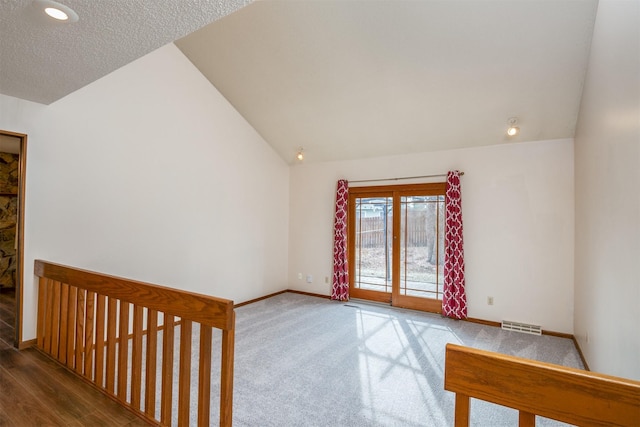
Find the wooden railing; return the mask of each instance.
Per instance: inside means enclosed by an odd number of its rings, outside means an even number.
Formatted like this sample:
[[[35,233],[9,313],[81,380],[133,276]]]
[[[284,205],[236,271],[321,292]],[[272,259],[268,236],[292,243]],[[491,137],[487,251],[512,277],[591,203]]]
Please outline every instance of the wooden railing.
[[[232,301],[139,282],[37,260],[35,264],[35,275],[39,277],[39,290],[36,346],[152,424],[171,425],[174,401],[177,406],[177,419],[179,427],[189,425],[192,356],[198,362],[197,424],[204,427],[210,424],[210,404],[213,328],[221,329],[220,388],[220,426],[232,426],[233,371],[235,316]],[[179,347],[178,392],[177,397],[173,391],[174,368],[174,337],[179,328]],[[192,333],[193,323],[199,324],[199,354],[192,355]],[[161,349],[158,344],[159,336],[162,341]],[[158,409],[156,403],[157,398],[160,402]]]
[[[445,389],[456,393],[455,402],[455,427],[469,426],[470,397],[513,408],[519,411],[519,423],[521,427],[535,426],[535,414],[578,426],[640,426],[640,382],[585,371],[451,344],[447,344],[445,364]]]

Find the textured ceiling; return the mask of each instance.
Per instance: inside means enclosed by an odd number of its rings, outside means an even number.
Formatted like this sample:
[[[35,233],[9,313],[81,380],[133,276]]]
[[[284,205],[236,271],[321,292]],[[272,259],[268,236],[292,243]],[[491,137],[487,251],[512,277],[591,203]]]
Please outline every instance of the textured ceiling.
[[[527,141],[573,137],[576,122],[597,6],[597,0],[560,0],[328,1],[278,1],[256,2],[176,42],[179,48],[277,151],[287,161],[292,163],[298,147],[304,147],[307,162],[380,156],[504,143],[508,117],[518,116],[522,133],[512,141]]]
[[[308,0],[304,1],[196,0],[60,0],[80,14],[79,22],[67,25],[51,22],[33,8],[31,0],[0,0],[0,93],[48,104],[173,40],[178,47],[282,157],[291,164],[298,147],[304,147],[307,162],[339,160],[516,142],[570,137],[574,134],[598,0],[396,0],[392,1]],[[508,117],[518,116],[521,133],[509,141],[504,134]]]
[[[58,1],[74,9],[80,17],[77,23],[66,24],[53,21],[36,8],[31,0],[0,0],[0,93],[40,103],[48,104],[84,86],[142,56],[248,4],[252,0],[134,0],[62,0]]]

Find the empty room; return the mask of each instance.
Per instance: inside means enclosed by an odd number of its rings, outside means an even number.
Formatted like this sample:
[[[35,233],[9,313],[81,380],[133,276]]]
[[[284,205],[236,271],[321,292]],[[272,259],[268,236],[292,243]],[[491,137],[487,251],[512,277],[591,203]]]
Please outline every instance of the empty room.
[[[636,0],[363,0],[256,1],[240,0],[86,1],[17,0],[0,2],[0,271],[0,416],[9,425],[111,425],[384,426],[640,425],[640,2]]]

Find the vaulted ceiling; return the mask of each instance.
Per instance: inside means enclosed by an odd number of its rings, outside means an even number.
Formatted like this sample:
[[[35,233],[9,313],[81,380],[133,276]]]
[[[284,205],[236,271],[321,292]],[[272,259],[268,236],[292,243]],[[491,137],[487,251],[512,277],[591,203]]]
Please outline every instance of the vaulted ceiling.
[[[346,0],[258,1],[243,7],[249,0],[179,0],[123,2],[115,1],[62,0],[81,16],[78,22],[64,27],[36,19],[29,0],[0,1],[0,93],[49,104],[142,55],[172,41],[285,160],[293,164],[296,151],[304,147],[307,162],[330,161],[507,143],[573,137],[576,123],[598,0],[440,0],[350,1]],[[508,118],[517,117],[521,133],[509,140],[505,133]]]

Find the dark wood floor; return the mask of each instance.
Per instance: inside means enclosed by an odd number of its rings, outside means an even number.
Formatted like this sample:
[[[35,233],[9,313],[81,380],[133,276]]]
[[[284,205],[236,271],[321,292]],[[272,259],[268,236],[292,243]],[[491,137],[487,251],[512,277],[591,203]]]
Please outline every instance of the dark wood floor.
[[[26,427],[31,426],[146,426],[147,424],[46,356],[34,349],[19,351],[13,347],[15,314],[15,300],[13,292],[0,289],[0,426]]]
[[[7,344],[13,344],[15,332],[14,326],[15,324],[15,291],[12,289],[0,288],[0,347],[3,342]]]

